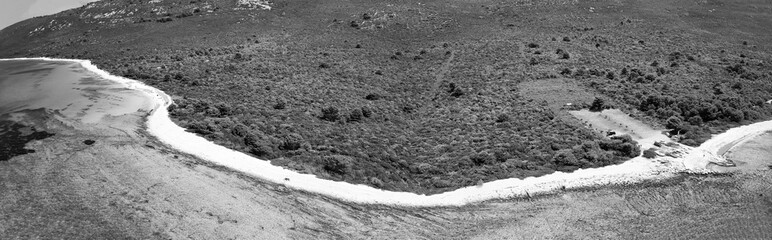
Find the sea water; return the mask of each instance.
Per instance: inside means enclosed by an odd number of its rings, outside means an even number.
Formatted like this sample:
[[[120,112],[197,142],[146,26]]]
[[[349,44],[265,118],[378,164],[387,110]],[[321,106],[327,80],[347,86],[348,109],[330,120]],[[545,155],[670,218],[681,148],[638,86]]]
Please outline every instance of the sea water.
[[[75,123],[91,124],[99,122],[105,116],[118,116],[139,111],[149,111],[153,109],[153,99],[147,97],[143,92],[137,91],[120,82],[112,81],[86,69],[81,63],[65,61],[19,60],[15,61],[0,61],[0,114],[7,118],[29,110],[43,109],[49,113]]]

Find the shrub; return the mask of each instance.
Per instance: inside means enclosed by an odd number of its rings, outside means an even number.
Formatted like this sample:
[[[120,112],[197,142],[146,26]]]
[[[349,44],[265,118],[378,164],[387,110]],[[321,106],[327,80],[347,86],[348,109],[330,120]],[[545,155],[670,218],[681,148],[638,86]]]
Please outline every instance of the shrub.
[[[739,122],[743,120],[744,119],[744,115],[743,111],[731,107],[727,107],[729,108],[726,108],[724,113],[723,115],[730,120],[735,122]]]
[[[351,167],[353,160],[351,157],[342,155],[333,155],[323,158],[322,162],[323,166],[323,169],[329,172],[339,174],[346,174]]]
[[[570,149],[564,149],[558,151],[554,154],[552,158],[552,162],[559,165],[566,166],[574,166],[578,165],[579,161],[578,160]]]
[[[619,152],[623,154],[623,156],[632,157],[630,158],[635,157],[639,155],[640,151],[640,146],[637,145],[633,143],[627,142],[622,144],[619,150]]]
[[[458,98],[464,94],[463,90],[461,88],[457,87],[455,83],[451,83],[450,82],[449,87],[447,92],[451,94],[451,96]]]
[[[615,72],[609,72],[606,74],[606,78],[610,80],[614,80],[616,77],[614,73]]]
[[[680,117],[676,116],[670,116],[666,121],[666,128],[676,130],[676,131],[681,129],[683,125],[683,121]]]
[[[250,148],[249,149],[249,153],[254,155],[260,157],[270,156],[270,151],[267,147],[260,145]]]
[[[510,119],[511,118],[507,115],[505,114],[501,114],[497,116],[496,121],[496,122],[500,123],[509,121]]]
[[[615,136],[610,138],[612,139],[599,142],[599,147],[604,150],[611,151],[615,151],[622,155],[620,156],[632,157],[636,157],[640,152],[640,146],[634,141],[632,139],[629,135],[623,135],[619,136]]]
[[[365,96],[366,101],[367,100],[369,100],[373,101],[378,100],[382,98],[382,96],[378,94],[369,94]]]
[[[615,136],[610,139],[617,140],[619,140],[623,142],[623,143],[634,142],[632,139],[633,138],[629,135],[625,134],[623,135]]]
[[[587,71],[584,67],[582,68],[577,69],[575,73],[574,72],[574,76],[579,77],[585,77],[587,75]]]
[[[530,58],[529,64],[532,65],[538,65],[539,63],[538,59],[531,57],[533,58]]]
[[[300,148],[301,147],[301,143],[292,141],[285,141],[278,147],[282,150],[296,150]]]
[[[453,88],[455,89],[451,92],[451,96],[455,97],[456,98],[460,97],[460,96],[464,95],[464,93],[462,89],[460,88]]]
[[[401,110],[403,111],[401,112],[407,113],[411,113],[415,111],[415,107],[410,105],[405,105],[403,106],[402,106]]]
[[[666,69],[662,67],[658,67],[656,71],[657,75],[661,76],[667,74],[667,70]]]
[[[418,173],[427,174],[429,174],[438,173],[442,171],[437,167],[431,164],[427,163],[421,163],[417,165],[416,169]]]
[[[366,107],[362,107],[361,110],[362,116],[366,118],[370,118],[372,115],[372,110],[369,109],[371,108]]]
[[[505,150],[500,149],[495,151],[494,150],[493,158],[498,162],[505,162],[512,157],[510,153]]]
[[[192,121],[187,124],[186,128],[190,130],[195,133],[203,135],[209,135],[213,133],[213,129],[205,123],[204,122],[196,121]]]
[[[284,140],[279,147],[279,149],[284,150],[291,150],[289,151],[300,149],[302,141],[302,137],[296,134],[292,134],[285,137]]]
[[[382,188],[384,184],[384,182],[378,178],[376,177],[371,177],[370,179],[369,177],[369,182],[374,186],[378,188]]]
[[[220,102],[214,105],[214,106],[218,111],[221,117],[222,116],[228,116],[232,114],[233,112],[232,108],[229,104]]]
[[[255,135],[251,134],[246,134],[246,135],[243,140],[243,142],[249,150],[250,153],[259,157],[268,156],[269,156],[271,152],[269,147],[262,143]]]
[[[493,156],[490,155],[486,153],[479,153],[471,156],[470,155],[470,160],[476,165],[483,165],[494,160]]]
[[[593,101],[589,109],[591,111],[596,111],[594,112],[602,111],[605,107],[605,102],[602,98],[596,97]]]
[[[697,126],[702,125],[703,121],[701,117],[699,116],[693,116],[689,118],[688,121],[691,125],[695,125]]]
[[[743,110],[744,116],[746,120],[754,120],[761,119],[762,117],[762,115],[758,112],[754,110]]]
[[[186,13],[182,13],[175,16],[177,18],[183,18],[193,16],[193,13],[189,12],[184,12]]]
[[[657,154],[654,148],[650,148],[648,149],[643,151],[643,157],[650,159],[657,157]]]
[[[362,120],[363,116],[363,114],[361,110],[359,109],[354,109],[354,110],[350,112],[348,119],[349,122],[358,122]]]
[[[322,109],[322,115],[320,118],[323,120],[333,122],[337,121],[339,118],[338,109],[334,107],[329,107]]]
[[[157,19],[157,22],[163,23],[168,22],[170,22],[174,20],[170,17],[165,17]]]
[[[694,147],[698,146],[697,142],[695,140],[691,139],[682,139],[681,142],[682,144]]]
[[[285,109],[286,108],[286,104],[283,102],[276,102],[278,103],[274,104],[273,108],[279,110]]]
[[[240,124],[236,124],[231,130],[231,134],[232,134],[239,137],[243,137],[247,136],[249,129],[245,125],[238,123]]]

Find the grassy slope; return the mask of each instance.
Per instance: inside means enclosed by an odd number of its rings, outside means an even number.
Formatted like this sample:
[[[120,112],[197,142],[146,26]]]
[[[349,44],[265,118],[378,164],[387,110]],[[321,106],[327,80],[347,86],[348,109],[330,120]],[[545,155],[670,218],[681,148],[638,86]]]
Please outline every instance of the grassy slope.
[[[601,149],[603,137],[585,129],[560,108],[561,102],[590,101],[594,95],[651,123],[678,127],[686,143],[699,143],[709,134],[743,122],[768,118],[771,108],[763,103],[770,94],[769,41],[769,4],[762,1],[713,1],[701,4],[690,1],[628,2],[521,1],[516,3],[445,1],[418,3],[403,1],[372,3],[368,1],[276,1],[273,11],[234,10],[234,1],[165,1],[156,5],[127,1],[105,1],[52,16],[27,20],[0,31],[0,57],[42,56],[88,58],[110,72],[136,78],[181,98],[172,118],[218,143],[269,159],[274,163],[325,177],[396,190],[436,192],[500,178],[529,176],[614,163],[626,159],[619,149]],[[570,94],[532,91],[534,81],[576,90]],[[342,119],[334,122],[320,120],[322,108],[337,108]],[[350,112],[368,108],[373,115],[352,122]],[[95,20],[94,15],[123,9],[128,11]],[[622,69],[638,69],[642,77],[621,74]],[[742,69],[730,73],[725,67],[741,64]],[[199,8],[198,12],[183,18],[174,17]],[[364,99],[369,93],[383,96],[377,100]],[[569,53],[568,60],[556,53],[557,48]],[[160,23],[166,12],[173,21]],[[46,30],[30,33],[42,25]],[[693,116],[704,118],[701,124]]]

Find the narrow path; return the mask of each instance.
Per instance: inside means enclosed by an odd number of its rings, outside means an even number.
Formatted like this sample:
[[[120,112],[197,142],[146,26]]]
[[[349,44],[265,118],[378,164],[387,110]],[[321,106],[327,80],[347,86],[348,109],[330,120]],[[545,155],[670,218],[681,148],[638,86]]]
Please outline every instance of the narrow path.
[[[440,95],[445,91],[440,91],[440,87],[442,83],[446,78],[450,69],[455,58],[456,51],[451,50],[450,55],[442,64],[439,69],[434,75],[435,78],[431,87],[430,91],[432,91],[435,93],[431,100],[434,101],[438,99]]]

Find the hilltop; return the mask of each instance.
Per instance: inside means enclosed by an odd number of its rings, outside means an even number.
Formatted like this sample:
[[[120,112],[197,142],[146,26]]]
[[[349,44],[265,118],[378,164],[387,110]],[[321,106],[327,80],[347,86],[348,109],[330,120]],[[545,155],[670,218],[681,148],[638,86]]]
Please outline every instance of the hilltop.
[[[177,97],[170,111],[175,122],[217,143],[293,169],[327,178],[371,185],[383,189],[433,193],[503,178],[532,176],[619,163],[640,153],[632,140],[592,131],[566,111],[586,107],[617,108],[659,129],[669,129],[678,141],[694,147],[716,132],[744,123],[770,118],[772,106],[764,102],[772,98],[770,32],[772,4],[762,1],[591,1],[425,1],[236,1],[115,0],[94,2],[83,7],[23,21],[0,31],[0,58],[35,56],[90,59],[107,71],[147,83]]]

